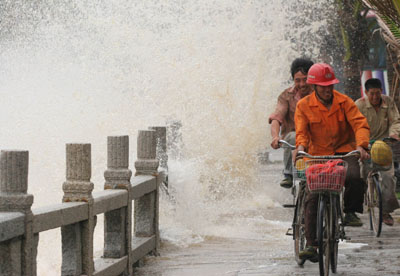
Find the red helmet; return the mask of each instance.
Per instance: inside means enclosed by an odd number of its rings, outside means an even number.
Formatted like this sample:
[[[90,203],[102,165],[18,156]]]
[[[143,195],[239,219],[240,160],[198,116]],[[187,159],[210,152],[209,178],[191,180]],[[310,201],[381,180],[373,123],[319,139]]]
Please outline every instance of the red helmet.
[[[310,67],[307,77],[307,84],[314,84],[323,86],[327,86],[339,83],[339,81],[335,76],[334,72],[331,66],[327,64],[323,63],[316,63]]]

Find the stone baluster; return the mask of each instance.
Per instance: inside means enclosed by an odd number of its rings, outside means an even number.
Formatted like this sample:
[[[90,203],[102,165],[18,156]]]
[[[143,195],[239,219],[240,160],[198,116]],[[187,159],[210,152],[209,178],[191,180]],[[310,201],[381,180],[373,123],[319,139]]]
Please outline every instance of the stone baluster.
[[[132,247],[132,228],[131,226],[132,208],[131,187],[130,180],[132,173],[129,167],[129,136],[109,136],[107,140],[108,144],[107,151],[107,169],[104,174],[105,180],[104,189],[125,189],[128,193],[128,198],[127,207],[122,208],[106,212],[104,218],[104,250],[103,257],[108,258],[122,258],[124,255],[131,255]],[[123,275],[132,275],[133,269],[132,258],[129,256],[127,267]]]
[[[0,154],[0,212],[20,212],[25,214],[25,232],[23,237],[18,237],[11,240],[4,244],[0,245],[0,269],[1,275],[22,275],[26,276],[37,275],[35,270],[38,235],[33,236],[33,215],[31,211],[31,207],[33,203],[33,195],[27,194],[28,180],[28,165],[29,155],[28,151],[10,151],[2,150]]]
[[[140,130],[138,135],[137,142],[137,158],[139,158],[135,162],[136,175],[156,175],[158,170],[159,162],[156,157],[156,132],[153,130]]]
[[[160,167],[163,169],[168,170],[168,165],[167,144],[167,128],[165,127],[160,126],[156,127],[149,127],[150,130],[154,130],[156,133],[156,156],[160,163]]]
[[[64,190],[63,202],[88,202],[88,220],[78,223],[62,227],[62,276],[77,276],[83,274],[88,276],[92,276],[94,271],[93,254],[93,234],[96,221],[93,211],[93,201],[92,192],[94,185],[90,182],[91,174],[91,144],[66,144],[66,180],[63,184],[63,192]]]
[[[155,235],[156,237],[157,250],[159,242],[158,221],[158,190],[159,182],[157,179],[157,186],[156,191],[149,193],[134,201],[135,206],[134,210],[135,226],[135,236],[142,237],[147,237]],[[156,132],[152,130],[140,130],[138,135],[137,146],[137,160],[135,163],[136,175],[150,175],[157,176],[157,173],[159,162],[156,158]]]

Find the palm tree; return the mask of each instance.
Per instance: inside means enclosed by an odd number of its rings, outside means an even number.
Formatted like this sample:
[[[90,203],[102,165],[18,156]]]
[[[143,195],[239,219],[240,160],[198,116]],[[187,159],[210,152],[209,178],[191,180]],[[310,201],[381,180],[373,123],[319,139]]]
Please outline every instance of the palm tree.
[[[399,107],[399,93],[400,71],[399,63],[400,59],[400,0],[362,0],[364,4],[375,12],[378,23],[381,28],[381,33],[383,37],[387,44],[388,54],[390,58],[391,56],[394,71],[394,75],[392,79],[391,95]]]
[[[371,30],[366,18],[367,13],[366,9],[361,0],[335,0],[335,2],[339,20],[334,19],[331,21],[336,21],[335,33],[338,41],[338,45],[341,49],[341,62],[340,67],[343,67],[344,91],[345,93],[354,100],[359,99],[361,84],[360,73],[368,54],[368,46],[371,35]]]

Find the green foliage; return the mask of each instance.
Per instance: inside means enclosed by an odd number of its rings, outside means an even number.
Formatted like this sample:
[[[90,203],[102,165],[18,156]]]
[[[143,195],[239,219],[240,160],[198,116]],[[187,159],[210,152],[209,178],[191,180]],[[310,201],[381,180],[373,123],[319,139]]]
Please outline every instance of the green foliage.
[[[399,25],[395,23],[392,19],[384,15],[381,15],[382,20],[383,20],[393,35],[396,39],[400,39],[400,30]]]
[[[368,10],[363,4],[362,0],[356,0],[352,1],[346,0],[336,0],[335,3],[339,16],[340,44],[342,45],[344,52],[343,61],[346,62],[350,60],[361,60],[366,57],[368,49],[367,45],[370,39],[373,29],[369,26],[373,26],[367,21],[366,17]]]
[[[350,59],[352,54],[351,52],[351,48],[349,39],[348,34],[344,27],[342,23],[340,23],[340,27],[343,43],[343,44],[345,51],[345,55],[343,59],[346,62]]]
[[[361,1],[357,1],[354,3],[353,10],[353,15],[356,19],[358,17],[363,8],[362,2]]]
[[[393,35],[396,39],[400,39],[400,0],[362,0],[371,6],[376,12],[377,16],[381,18],[383,22]]]
[[[400,0],[392,0],[393,4],[396,9],[398,16],[400,16]],[[398,21],[397,23],[399,23]]]

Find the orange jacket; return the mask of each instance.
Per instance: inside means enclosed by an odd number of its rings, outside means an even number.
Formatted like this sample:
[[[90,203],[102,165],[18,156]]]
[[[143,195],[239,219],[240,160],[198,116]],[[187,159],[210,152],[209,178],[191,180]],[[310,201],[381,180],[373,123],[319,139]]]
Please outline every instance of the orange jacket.
[[[367,148],[369,143],[370,129],[366,119],[361,113],[351,98],[334,90],[332,106],[329,111],[317,98],[315,92],[300,100],[297,105],[295,115],[296,139],[296,146],[303,145],[311,155],[331,155],[337,153],[342,153],[349,152],[356,149],[356,146]]]

